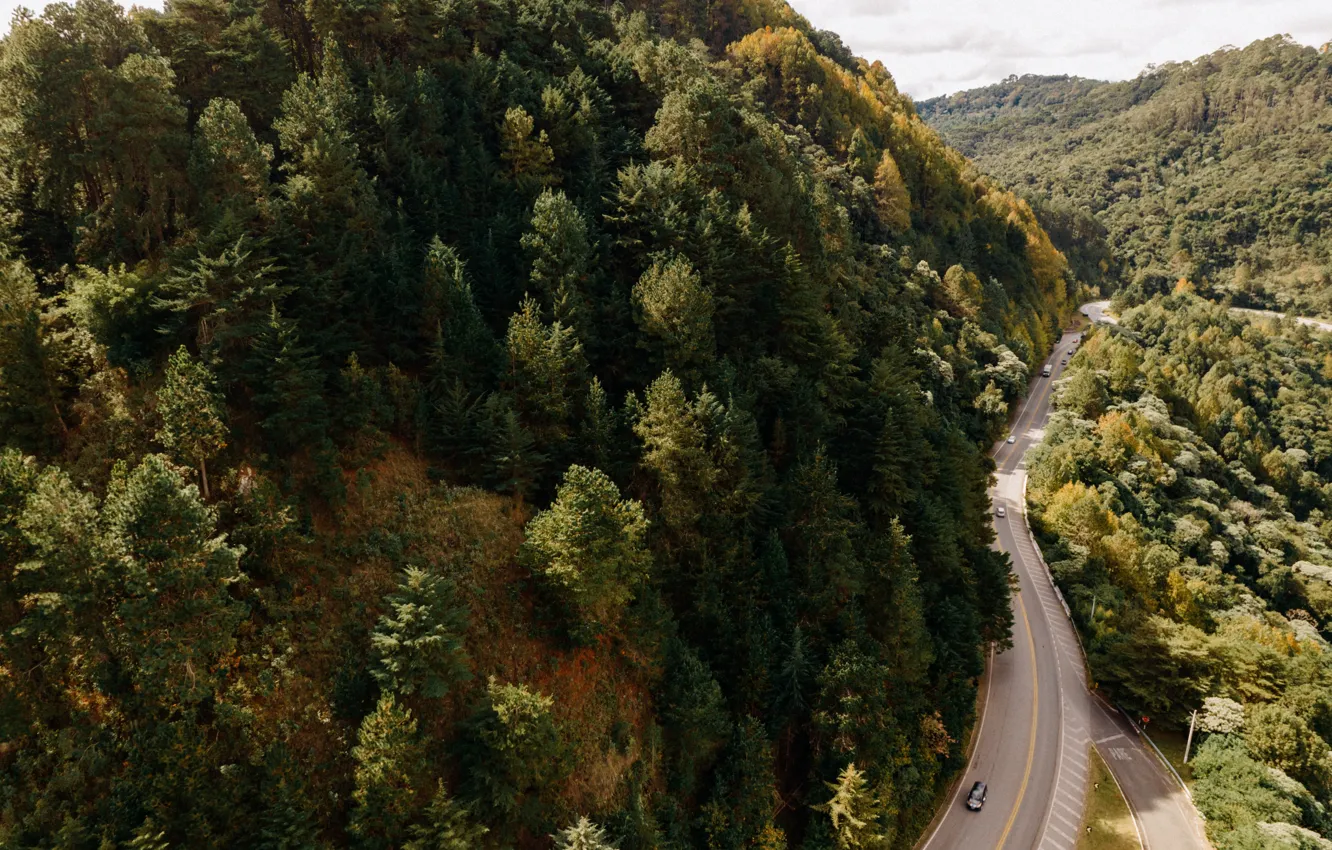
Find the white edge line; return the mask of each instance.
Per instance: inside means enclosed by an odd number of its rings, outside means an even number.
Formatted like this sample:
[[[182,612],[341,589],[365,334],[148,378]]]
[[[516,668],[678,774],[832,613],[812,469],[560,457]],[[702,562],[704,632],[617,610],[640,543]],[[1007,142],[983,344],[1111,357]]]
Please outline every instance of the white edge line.
[[[1043,843],[1050,828],[1050,822],[1054,812],[1055,796],[1065,780],[1064,769],[1067,719],[1062,682],[1062,664],[1055,654],[1052,658],[1055,670],[1057,710],[1059,716],[1058,753],[1054,783],[1054,790],[1038,835],[1038,844]],[[1023,496],[1018,510],[1024,521],[1023,526],[1035,550],[1039,553],[1026,518],[1026,499],[1027,475],[1025,469],[1014,469],[1011,475],[1021,475],[1023,484],[1022,490]],[[1048,611],[1042,606],[1042,615],[1046,620],[1047,631],[1053,640],[1059,634]],[[1042,584],[1041,577],[1028,573],[1028,579],[1038,594]],[[1052,360],[1059,358],[1066,343],[1062,338],[1050,356]],[[1016,546],[1018,537],[1010,527],[1010,533]],[[1049,379],[1052,383],[1056,378],[1052,375]],[[1025,407],[1018,421],[1025,415]],[[1045,395],[1053,394],[1051,389]],[[1042,566],[1044,559],[1038,559]]]
[[[989,708],[989,699],[992,686],[993,670],[993,665],[995,654],[994,647],[991,643],[990,652],[990,665],[986,675],[985,702],[975,734],[975,745],[963,775],[943,817],[939,821],[924,844],[920,846],[919,850],[927,850],[933,843],[961,796],[966,776],[973,772],[975,762],[980,746],[984,728],[985,718]],[[1062,697],[1062,685],[1058,691],[1059,698],[1061,724],[1059,768],[1056,773],[1056,787],[1058,787],[1058,779],[1062,765],[1064,745],[1064,737],[1062,733],[1064,722],[1064,709]],[[1029,394],[1014,423],[1020,423],[1026,415],[1030,404],[1037,394]],[[1024,526],[1026,525],[1025,518],[1025,492],[1026,476],[1024,471],[1023,477],[1024,481],[1023,498],[1019,509],[1024,518]],[[1055,662],[1057,680],[1061,678],[1060,666],[1056,657]],[[1061,345],[1057,345],[1051,355],[1052,358],[1057,357]],[[1042,839],[1045,831],[1045,824],[1042,828]],[[1049,820],[1049,812],[1047,812],[1046,825]],[[1000,452],[1006,444],[1000,444]],[[1019,471],[1015,469],[1011,474],[1015,474]],[[1034,587],[1038,584],[1033,578]],[[1030,537],[1030,530],[1028,526],[1027,531]]]
[[[1140,816],[1134,807],[1131,801],[1123,791],[1122,787],[1114,773],[1110,768],[1102,755],[1102,761],[1106,766],[1106,771],[1112,778],[1121,797],[1125,802],[1128,809],[1137,834],[1139,845],[1144,850],[1150,850],[1143,830],[1139,824]],[[1092,746],[1098,750],[1099,757],[1099,748]]]
[[[972,773],[977,755],[979,751],[985,720],[989,707],[989,699],[993,676],[993,667],[995,651],[992,643],[990,649],[989,668],[986,672],[985,700],[978,725],[976,729],[973,749],[965,770],[959,780],[957,789],[949,803],[948,809],[935,827],[928,840],[921,846],[920,850],[928,850],[955,807],[961,796],[966,776]]]

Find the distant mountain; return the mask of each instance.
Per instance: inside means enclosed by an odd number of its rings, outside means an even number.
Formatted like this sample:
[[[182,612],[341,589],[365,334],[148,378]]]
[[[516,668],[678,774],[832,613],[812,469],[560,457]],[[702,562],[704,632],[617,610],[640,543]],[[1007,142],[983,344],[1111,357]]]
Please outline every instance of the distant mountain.
[[[998,84],[917,103],[918,113],[983,169],[1020,192],[1047,197],[1056,205],[1086,208],[1104,224],[1116,253],[1126,266],[1125,280],[1147,292],[1164,289],[1184,277],[1211,294],[1307,312],[1332,314],[1332,53],[1275,36],[1240,49],[1224,48],[1194,61],[1154,67],[1131,81],[1112,83],[1065,76],[1013,76]]]

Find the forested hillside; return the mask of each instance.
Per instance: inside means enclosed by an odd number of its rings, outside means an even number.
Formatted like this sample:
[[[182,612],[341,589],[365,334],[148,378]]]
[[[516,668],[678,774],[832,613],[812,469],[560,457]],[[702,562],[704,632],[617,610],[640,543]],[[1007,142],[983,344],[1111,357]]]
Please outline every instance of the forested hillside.
[[[1126,82],[1106,83],[1076,78],[1027,76],[919,104],[920,114],[981,168],[1021,192],[1052,200],[1052,204],[1095,215],[1108,231],[1108,240],[1125,267],[1124,280],[1141,299],[1170,291],[1177,279],[1188,278],[1213,298],[1307,314],[1332,315],[1332,54],[1273,36],[1242,49],[1226,48],[1190,62],[1165,64]]]
[[[942,144],[888,75],[771,0],[604,5],[586,0],[455,0],[391,3],[176,0],[162,13],[82,0],[18,15],[0,47],[0,839],[3,847],[730,848],[910,847],[961,756],[986,642],[1007,640],[1010,618],[1007,558],[991,550],[985,452],[1077,295],[1077,281],[1027,206]]]
[[[1219,849],[1327,847],[1332,834],[1332,654],[1332,351],[1332,336],[1290,322],[1253,324],[1192,295],[1159,296],[1121,316],[1122,327],[1096,330],[1070,362],[1067,376],[1057,383],[1057,405],[1044,442],[1029,455],[1034,523],[1046,534],[1047,557],[1083,635],[1094,678],[1123,705],[1150,718],[1153,726],[1186,727],[1194,709],[1206,741],[1196,750],[1194,798]]]

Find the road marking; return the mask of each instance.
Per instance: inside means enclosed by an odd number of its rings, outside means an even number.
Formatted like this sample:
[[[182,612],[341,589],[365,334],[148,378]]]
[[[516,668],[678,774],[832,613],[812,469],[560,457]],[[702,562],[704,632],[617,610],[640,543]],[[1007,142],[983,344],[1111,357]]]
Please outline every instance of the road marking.
[[[980,749],[981,739],[989,706],[989,698],[993,676],[993,665],[995,653],[994,646],[991,643],[989,663],[986,673],[985,699],[982,704],[979,722],[976,731],[971,755],[969,759],[966,771],[959,779],[949,810],[939,821],[930,837],[920,850],[927,850],[948,818],[949,814],[956,808],[956,804],[961,797],[965,776],[971,775],[974,769],[977,755]]]
[[[1125,738],[1125,735],[1122,733],[1117,733],[1117,734],[1106,737],[1095,741],[1096,744],[1100,745],[1119,738]]]
[[[1035,644],[1023,599],[1019,592],[1018,600],[1024,626],[1028,639],[1032,676],[1032,714],[1028,753],[1023,777],[1014,806],[996,846],[996,850],[1003,847],[1012,829],[1029,783],[1035,752],[1039,710],[1039,682]]]
[[[1107,770],[1115,784],[1119,792],[1121,797],[1130,811],[1132,821],[1138,838],[1139,846],[1145,850],[1149,850],[1149,847],[1144,830],[1140,827],[1140,815],[1127,795],[1125,794],[1121,785],[1113,770],[1109,769],[1107,764]]]
[[[1073,842],[1072,836],[1060,829],[1055,824],[1050,824],[1049,829],[1065,839],[1064,841]],[[1074,827],[1074,831],[1076,831],[1076,827]]]

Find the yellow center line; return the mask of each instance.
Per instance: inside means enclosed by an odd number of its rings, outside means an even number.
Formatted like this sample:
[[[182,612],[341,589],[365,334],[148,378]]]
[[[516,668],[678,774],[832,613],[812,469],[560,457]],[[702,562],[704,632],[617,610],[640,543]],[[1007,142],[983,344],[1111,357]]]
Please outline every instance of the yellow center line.
[[[1036,656],[1034,640],[1022,597],[1018,594],[1019,608],[1029,644],[1030,659],[1032,667],[1032,714],[1028,755],[1023,777],[1014,806],[996,846],[996,850],[1002,849],[1014,824],[1028,786],[1034,759],[1039,704],[1038,693],[1038,675],[1036,665]]]

